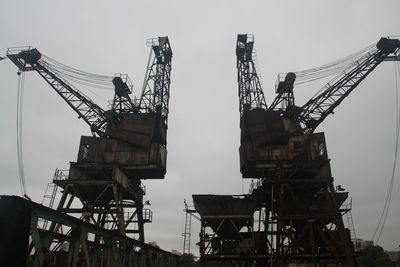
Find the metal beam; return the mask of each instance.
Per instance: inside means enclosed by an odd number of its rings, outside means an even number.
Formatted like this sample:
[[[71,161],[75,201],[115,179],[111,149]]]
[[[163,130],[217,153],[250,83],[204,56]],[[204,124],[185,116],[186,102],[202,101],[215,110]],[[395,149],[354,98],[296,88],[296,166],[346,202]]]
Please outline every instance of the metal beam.
[[[151,258],[156,262],[165,262],[165,267],[178,267],[179,263],[180,257],[172,253],[147,244],[138,240],[133,239],[114,231],[107,230],[97,226],[48,208],[38,204],[16,196],[0,196],[0,222],[5,221],[10,219],[10,211],[15,210],[19,212],[22,210],[26,214],[30,215],[29,224],[24,224],[18,225],[18,221],[13,222],[19,230],[23,232],[28,227],[33,248],[32,255],[25,254],[24,262],[36,262],[36,266],[48,266],[45,264],[54,264],[62,258],[63,251],[60,244],[69,244],[67,261],[56,266],[79,266],[78,260],[82,258],[87,265],[90,261],[91,266],[137,266],[132,263],[139,261],[143,258]],[[66,229],[65,234],[42,230],[37,223],[41,220],[47,220],[60,225],[60,227]],[[0,244],[14,243],[13,236],[0,235]],[[14,259],[10,260],[5,254],[0,254],[0,263],[13,263],[6,266],[15,266]],[[26,244],[20,244],[22,251],[24,246],[28,248],[29,239],[26,239]],[[151,267],[145,262],[140,266],[147,267]],[[100,237],[94,240],[94,236]],[[17,266],[24,266],[20,264]]]

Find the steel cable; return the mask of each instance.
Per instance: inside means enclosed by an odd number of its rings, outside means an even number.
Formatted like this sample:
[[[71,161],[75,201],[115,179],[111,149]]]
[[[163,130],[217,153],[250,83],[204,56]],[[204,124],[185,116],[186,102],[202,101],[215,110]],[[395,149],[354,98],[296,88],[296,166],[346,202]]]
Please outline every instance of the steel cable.
[[[25,175],[24,170],[23,156],[22,141],[22,133],[23,103],[24,85],[25,81],[25,77],[24,72],[18,72],[17,98],[17,148],[18,168],[19,176],[21,191],[24,196],[27,196],[28,192],[27,191]]]
[[[62,78],[70,82],[72,82],[92,88],[107,90],[111,90],[114,88],[112,82],[113,77],[111,76],[99,75],[79,70],[61,63],[44,55],[43,56],[43,60],[41,60],[41,64],[42,64],[47,68]],[[87,90],[92,93],[104,99],[105,98],[97,94],[90,90]]]
[[[87,72],[71,67],[57,61],[47,56],[43,55],[41,56],[46,59],[47,62],[52,62],[54,66],[58,66],[59,69],[63,69],[70,72],[74,72],[78,74],[90,77],[95,77],[100,80],[108,81],[112,81],[113,77],[112,76],[100,75]]]
[[[300,71],[293,72],[296,74],[296,80],[295,85],[303,84],[324,78],[329,77],[342,72],[358,63],[358,61],[365,57],[370,55],[371,52],[375,49],[376,43],[374,43],[359,51],[336,61],[316,67]],[[286,73],[280,73],[277,77],[284,77]]]
[[[322,65],[318,67],[313,68],[295,72],[296,76],[301,80],[314,75],[315,76],[325,76],[329,74],[330,73],[336,73],[340,71],[340,69],[344,69],[355,62],[363,57],[374,49],[375,45],[375,43],[374,43],[359,51],[343,58],[332,62],[327,64]]]
[[[389,188],[387,209],[386,212],[382,225],[377,241],[377,243],[378,243],[382,234],[387,218],[389,211],[394,185],[395,172],[396,168],[397,156],[400,131],[400,117],[399,115],[400,109],[398,101],[398,94],[399,96],[398,87],[398,77],[400,77],[400,72],[399,63],[400,62],[396,61],[395,68],[395,73],[396,95],[396,105],[397,109],[396,116],[397,120],[395,121],[397,122],[396,126],[397,132],[396,141],[395,154],[393,166],[392,175],[390,186]]]
[[[387,219],[391,202],[392,192],[393,192],[394,182],[396,167],[398,151],[399,138],[400,130],[400,118],[399,114],[400,110],[399,105],[399,99],[398,76],[400,79],[400,68],[398,60],[395,64],[395,76],[396,98],[396,135],[395,148],[394,159],[391,178],[388,191],[383,209],[381,213],[379,221],[376,227],[373,235],[371,240],[374,240],[377,233],[379,232],[376,242],[378,244],[383,232]]]
[[[73,78],[65,78],[69,76],[67,75],[66,75],[61,72],[55,67],[51,65],[47,62],[45,61],[41,61],[41,64],[45,66],[48,70],[50,70],[57,76],[63,79],[66,84],[67,84],[73,89],[83,96],[87,98],[89,98],[89,97],[85,95],[82,91],[77,88],[73,83],[74,82],[78,84],[85,85],[88,87],[93,88],[100,88],[99,86],[95,86],[89,83],[86,83],[81,80]],[[108,101],[106,98],[96,93],[87,87],[86,90],[100,98],[106,101]],[[101,89],[111,90],[111,87],[102,87]]]

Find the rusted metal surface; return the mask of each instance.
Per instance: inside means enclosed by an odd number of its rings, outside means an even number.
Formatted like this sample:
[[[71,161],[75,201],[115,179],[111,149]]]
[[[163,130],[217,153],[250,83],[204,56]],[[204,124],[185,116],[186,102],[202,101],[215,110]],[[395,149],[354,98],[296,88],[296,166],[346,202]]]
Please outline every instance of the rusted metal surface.
[[[69,74],[70,70],[78,76],[87,74],[64,66],[60,68],[51,59],[44,56],[36,49],[29,47],[8,50],[7,55],[21,71],[36,71],[90,127],[93,137],[82,136],[77,161],[71,163],[68,175],[56,171],[53,183],[64,189],[57,207],[58,214],[74,214],[86,222],[114,231],[122,235],[130,235],[144,242],[144,224],[152,221],[152,212],[148,209],[144,209],[143,197],[145,191],[140,179],[164,179],[166,171],[167,143],[167,127],[169,108],[169,98],[172,50],[167,36],[152,39],[147,43],[151,48],[141,97],[133,101],[129,95],[132,91],[132,84],[127,75],[121,74],[111,77],[102,76],[103,82],[111,81],[115,89],[115,94],[109,110],[104,110],[72,85]],[[68,266],[76,266],[83,251],[86,257],[86,265],[89,266],[87,245],[80,252],[78,243],[80,232],[71,236],[74,242],[74,254],[68,254]],[[113,259],[109,257],[106,262],[94,263],[90,266],[126,266],[126,264],[121,265],[118,258]],[[49,234],[56,235],[63,226],[60,222],[52,221],[48,230]],[[136,262],[134,266],[165,266],[162,262],[154,262],[150,256],[145,264]],[[43,265],[43,256],[40,247],[35,247],[39,258],[39,266]],[[101,257],[108,257],[107,253],[117,254],[114,250],[99,251]],[[31,238],[40,245],[39,234],[35,230]],[[57,252],[62,259],[63,252]],[[117,264],[110,264],[113,260]],[[51,202],[54,203],[54,195]]]
[[[193,195],[193,201],[196,211],[199,213],[201,217],[216,216],[220,215],[235,216],[237,215],[251,217],[254,212],[256,208],[256,204],[249,195]]]
[[[293,122],[288,119],[283,117],[276,111],[268,111],[254,110],[245,114],[241,122],[241,145],[239,149],[240,153],[240,165],[243,178],[248,178],[265,177],[264,174],[278,165],[284,162],[297,161],[313,161],[328,160],[326,149],[325,138],[323,133],[319,133],[307,135],[293,135],[298,129]],[[327,172],[326,177],[331,175]]]
[[[258,184],[246,198],[251,199],[255,207],[242,206],[247,219],[235,217],[235,213],[230,212],[230,206],[225,204],[225,198],[203,195],[204,200],[196,204],[197,195],[193,196],[196,209],[202,216],[202,223],[200,249],[202,260],[221,260],[232,259],[248,262],[252,266],[290,266],[307,263],[338,266],[354,266],[354,252],[348,230],[344,228],[342,215],[350,210],[342,206],[348,196],[347,192],[338,191],[334,189],[329,157],[327,153],[324,133],[301,135],[293,122],[276,111],[267,111],[254,109],[244,113],[241,119],[241,137],[240,156],[241,170],[243,178],[258,178]],[[240,205],[233,205],[239,209]]]
[[[117,233],[58,212],[22,198],[14,196],[0,196],[0,222],[2,233],[0,237],[0,245],[5,249],[0,251],[0,261],[3,266],[41,266],[66,266],[70,267],[83,266],[104,266],[111,267],[115,266],[122,267],[134,266],[151,267],[156,266],[179,267],[179,257],[169,252]],[[59,225],[56,231],[40,228],[43,220]],[[3,227],[7,221],[7,226],[14,226],[7,228],[10,233],[21,233],[18,235],[12,234],[6,235]]]
[[[166,144],[166,126],[163,119],[158,118],[160,115],[149,113],[142,113],[138,114],[122,114],[123,118],[119,123],[118,121],[112,124],[109,124],[106,132],[110,135],[124,140],[130,144],[135,146],[140,147],[145,149],[149,147],[152,142],[156,141],[161,144]]]
[[[97,137],[82,136],[79,151],[77,163],[119,164],[127,175],[134,178],[147,179],[163,179],[166,172],[166,158],[167,154],[166,147],[166,126],[162,120],[159,120],[156,114],[123,114],[124,119],[114,124],[109,125],[107,129],[108,134],[120,139],[112,139]],[[127,140],[124,142],[119,140]]]
[[[53,182],[57,185],[64,189],[62,195],[58,204],[57,211],[69,214],[82,214],[81,217],[87,221],[99,226],[109,229],[114,229],[122,234],[132,236],[144,242],[144,224],[152,221],[152,213],[149,209],[144,209],[143,200],[145,189],[139,179],[131,179],[126,176],[122,169],[115,165],[108,166],[109,170],[102,164],[76,163],[72,164],[67,178],[63,175],[56,173]],[[70,205],[75,201],[74,208]],[[57,225],[52,225],[53,230]]]
[[[247,195],[234,196],[226,195],[193,195],[193,202],[196,210],[200,215],[203,228],[204,227],[209,227],[216,233],[218,233],[218,238],[221,240],[230,240],[241,237],[238,233],[243,227],[252,227],[253,221],[253,214],[256,208],[256,203]]]
[[[246,197],[254,203],[253,208],[247,208],[244,204],[232,205],[232,202],[226,205],[226,200],[235,196],[219,196],[207,195],[201,196],[204,200],[199,200],[199,195],[193,195],[195,206],[201,217],[200,249],[202,260],[217,260],[222,261],[231,260],[246,261],[252,266],[294,266],[308,262],[321,265],[332,264],[329,266],[352,266],[353,252],[348,230],[343,227],[342,215],[350,209],[342,207],[343,202],[347,199],[347,192],[338,192],[333,189],[331,180],[310,179],[301,182],[296,177],[292,182],[285,180],[264,180],[262,184]],[[307,187],[312,188],[310,192],[303,189]],[[320,188],[318,192],[314,192],[316,188]],[[239,208],[231,210],[235,206]]]
[[[228,258],[235,255],[241,255],[242,258],[250,258],[255,255],[259,245],[264,243],[260,241],[261,236],[253,233],[253,226],[254,220],[253,215],[258,205],[250,195],[193,195],[193,201],[196,211],[200,214],[201,222],[200,242],[199,243],[201,255],[203,260],[211,260],[216,259],[221,256]]]

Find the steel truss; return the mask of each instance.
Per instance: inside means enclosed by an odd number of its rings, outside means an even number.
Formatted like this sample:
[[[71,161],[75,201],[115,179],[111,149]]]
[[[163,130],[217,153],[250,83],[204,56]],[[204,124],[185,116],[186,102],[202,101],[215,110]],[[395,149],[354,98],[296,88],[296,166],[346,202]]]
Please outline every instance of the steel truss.
[[[142,94],[138,104],[141,112],[144,113],[156,113],[163,119],[166,125],[169,111],[170,85],[171,66],[172,52],[168,37],[160,37],[156,39],[151,39],[147,42],[151,47],[148,65],[146,71],[144,84],[142,90]]]
[[[159,266],[172,267],[179,266],[179,256],[117,233],[83,221],[77,218],[72,217],[19,197],[13,196],[0,196],[0,220],[2,229],[7,229],[0,239],[0,259],[4,266],[116,266],[133,266],[154,267]],[[41,228],[39,221],[47,220],[60,226],[64,232],[54,232]]]
[[[264,206],[267,214],[264,226],[267,237],[267,252],[271,255],[270,262],[273,266],[283,266],[290,263],[311,263],[323,266],[330,264],[336,266],[355,266],[353,245],[350,238],[350,234],[343,224],[342,215],[350,211],[350,207],[341,207],[342,203],[347,197],[347,192],[337,192],[333,186],[333,179],[301,179],[289,177],[285,179],[263,179],[262,186],[254,191],[264,192]],[[303,192],[305,188],[310,192]]]
[[[269,179],[263,178],[260,186],[254,189],[252,195],[255,201],[261,204],[253,216],[224,215],[205,216],[201,217],[200,247],[201,259],[204,261],[229,262],[234,266],[289,266],[293,264],[308,263],[317,266],[326,266],[349,267],[356,266],[354,261],[355,253],[351,242],[349,230],[344,227],[342,216],[350,211],[351,207],[340,205],[347,197],[347,192],[336,191],[333,186],[333,179],[299,179],[290,177],[283,179]],[[231,234],[229,238],[223,238],[226,234],[228,228],[235,230],[235,234]],[[298,188],[311,188],[311,192],[305,194]],[[250,224],[243,226],[243,220],[247,220]],[[214,231],[209,229],[214,223]],[[253,222],[253,218],[258,218],[257,222]]]
[[[124,235],[128,234],[144,243],[144,224],[152,221],[152,214],[151,210],[143,208],[143,197],[145,190],[138,179],[135,184],[126,177],[120,168],[115,165],[111,165],[109,170],[105,169],[104,166],[98,167],[98,174],[90,177],[86,176],[85,172],[90,171],[92,174],[96,169],[96,164],[71,163],[71,169],[68,176],[60,170],[56,170],[53,183],[63,188],[63,193],[57,207],[58,212],[70,214],[79,214],[82,219],[95,225],[108,229],[116,231]],[[59,230],[59,225],[53,223],[48,230],[58,232]],[[79,199],[80,207],[73,207],[73,203],[75,199]]]
[[[254,52],[253,48],[254,44],[254,36],[245,34],[239,34],[237,40],[236,50],[237,60],[238,78],[239,92],[238,90],[239,98],[239,106],[241,117],[246,112],[252,109],[267,109],[267,107],[263,91],[261,85],[260,79],[257,73],[256,67],[253,58]]]
[[[288,141],[287,150],[280,149],[281,156],[287,159],[271,159],[267,160],[264,168],[258,168],[259,178],[248,195],[234,196],[193,195],[193,199],[196,209],[201,216],[200,251],[202,260],[232,261],[236,264],[248,264],[248,266],[292,266],[289,264],[313,264],[317,266],[323,266],[350,267],[355,266],[355,254],[349,230],[344,227],[342,216],[352,208],[348,206],[343,206],[348,196],[340,186],[334,188],[329,159],[327,155],[324,134],[319,133],[311,135],[298,136]],[[278,152],[274,151],[276,158]]]
[[[58,76],[48,68],[48,63],[45,61],[40,59],[41,55],[37,49],[30,47],[24,47],[20,48],[8,49],[7,55],[14,64],[18,67],[20,71],[36,71],[55,91],[90,127],[92,132],[96,133],[100,136],[104,136],[105,132],[107,119],[105,116],[105,111],[90,99],[74,88],[69,83]]]
[[[361,82],[363,80],[388,56],[386,52],[378,50],[366,56],[366,57],[350,67],[338,78],[325,86],[321,93],[309,100],[306,104],[302,106],[302,111],[299,116],[298,120],[304,130],[305,133],[312,133],[317,127],[328,115],[332,114],[334,110]]]

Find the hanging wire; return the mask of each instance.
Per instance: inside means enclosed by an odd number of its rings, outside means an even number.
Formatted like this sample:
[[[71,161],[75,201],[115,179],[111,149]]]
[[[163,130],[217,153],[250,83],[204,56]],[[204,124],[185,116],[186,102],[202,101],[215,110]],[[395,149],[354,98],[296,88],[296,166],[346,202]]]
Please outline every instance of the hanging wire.
[[[18,166],[19,176],[21,191],[23,196],[27,196],[28,195],[24,170],[23,156],[22,141],[22,134],[23,102],[24,86],[25,80],[25,76],[24,72],[18,72],[17,96],[17,148]]]
[[[400,110],[399,105],[399,98],[398,77],[400,77],[400,72],[399,63],[397,60],[395,63],[395,75],[396,97],[396,136],[395,149],[393,166],[392,171],[392,176],[390,182],[388,191],[383,209],[381,213],[379,221],[376,227],[373,235],[371,240],[374,240],[377,233],[379,232],[376,242],[378,244],[384,229],[388,215],[391,202],[392,192],[393,192],[394,182],[396,167],[398,151],[399,138],[400,128],[400,118],[399,114]]]
[[[60,68],[56,65],[53,65],[46,61],[40,61],[40,63],[46,67],[46,68],[55,72],[63,77],[67,77],[72,78],[78,81],[86,82],[88,84],[93,87],[105,87],[109,89],[112,89],[112,79],[106,80],[101,79],[94,76],[93,77],[89,76],[73,71],[72,72],[62,68]]]
[[[296,76],[296,80],[295,85],[303,84],[331,76],[336,75],[357,64],[358,64],[358,61],[365,57],[370,55],[375,49],[377,43],[374,43],[361,50],[343,58],[317,67],[295,72]],[[277,77],[286,77],[285,73],[280,73]]]
[[[77,84],[85,86],[85,89],[94,95],[106,101],[109,100],[99,94],[95,93],[92,89],[99,89],[106,90],[110,91],[114,89],[112,81],[114,77],[112,76],[100,75],[87,72],[68,66],[53,59],[45,55],[42,55],[42,59],[40,61],[41,64],[68,83],[73,89],[84,95],[81,91],[76,88],[73,84]]]
[[[343,58],[327,64],[322,65],[318,67],[296,72],[295,73],[299,81],[303,81],[315,77],[324,77],[332,75],[332,74],[340,72],[340,70],[346,69],[347,67],[363,57],[374,49],[377,43],[374,43],[361,50]]]
[[[56,66],[60,69],[62,69],[69,72],[74,73],[85,76],[90,77],[96,78],[99,80],[108,81],[112,81],[113,77],[112,76],[100,75],[87,72],[68,66],[53,59],[47,56],[42,54],[42,58],[46,59],[47,62],[52,63],[51,65]]]
[[[100,98],[106,101],[108,101],[108,99],[107,99],[101,95],[96,93],[92,90],[87,87],[101,89],[110,90],[113,88],[111,87],[102,87],[96,86],[95,88],[92,84],[88,83],[85,83],[79,80],[76,80],[72,78],[68,79],[65,77],[66,76],[61,74],[56,70],[51,68],[47,68],[50,70],[55,74],[58,76],[62,77],[64,81],[70,81],[66,83],[76,91],[77,91],[82,95],[88,98],[85,94],[80,91],[76,86],[71,83],[71,81],[72,81],[78,84],[87,86],[86,89],[86,90]]]
[[[77,84],[86,86],[85,90],[102,99],[108,101],[105,97],[93,91],[92,89],[100,89],[109,91],[114,89],[112,82],[113,77],[111,76],[100,75],[94,74],[76,69],[68,66],[48,57],[49,56],[42,55],[42,59],[40,60],[40,64],[44,66],[51,71],[57,76],[63,79],[72,88],[77,91],[84,96],[88,97],[80,91],[74,84]]]
[[[399,61],[396,61],[395,68],[395,74],[396,94],[396,104],[397,108],[396,117],[397,118],[396,125],[397,132],[396,141],[395,156],[394,161],[391,181],[389,189],[388,198],[388,202],[387,209],[382,225],[377,241],[377,243],[378,243],[382,234],[387,218],[389,211],[394,184],[395,172],[397,159],[397,155],[399,139],[400,129],[400,117],[399,115],[400,109],[398,101],[398,94],[399,96],[398,89],[398,77],[400,77]]]

